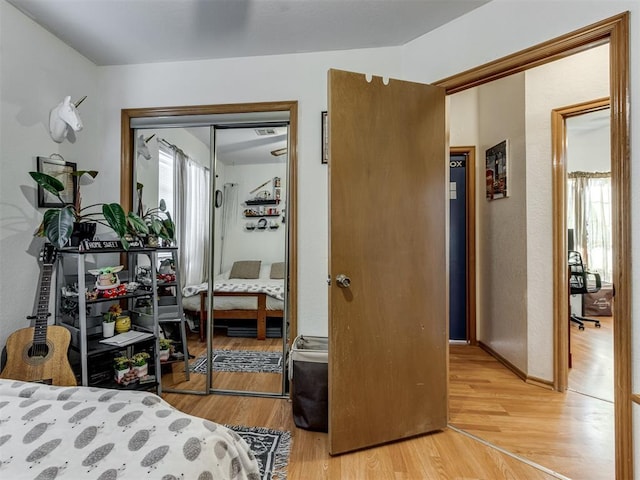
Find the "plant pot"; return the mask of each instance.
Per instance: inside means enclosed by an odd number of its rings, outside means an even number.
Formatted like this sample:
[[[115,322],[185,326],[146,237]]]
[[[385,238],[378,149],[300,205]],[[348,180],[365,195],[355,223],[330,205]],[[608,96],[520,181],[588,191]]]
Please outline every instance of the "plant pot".
[[[115,322],[115,331],[118,333],[123,333],[129,331],[131,327],[131,320],[129,316],[118,316]]]
[[[163,349],[159,350],[159,357],[160,361],[166,361],[170,358],[170,354],[171,350],[170,349],[162,350]]]
[[[128,366],[126,369],[120,370],[115,370],[115,373],[114,378],[117,383],[123,383],[125,379],[126,374],[129,373],[130,369]]]
[[[138,378],[144,377],[144,376],[148,375],[148,364],[143,364],[145,365],[137,366],[133,366],[134,371],[135,371]]]
[[[115,328],[115,322],[102,322],[102,325],[103,337],[106,338],[114,336]]]
[[[153,235],[148,235],[145,240],[147,240],[145,242],[148,247],[155,248],[159,246],[159,240],[157,236]]]
[[[83,240],[93,240],[95,236],[97,225],[97,223],[93,222],[75,222],[70,240],[70,246],[79,246]]]

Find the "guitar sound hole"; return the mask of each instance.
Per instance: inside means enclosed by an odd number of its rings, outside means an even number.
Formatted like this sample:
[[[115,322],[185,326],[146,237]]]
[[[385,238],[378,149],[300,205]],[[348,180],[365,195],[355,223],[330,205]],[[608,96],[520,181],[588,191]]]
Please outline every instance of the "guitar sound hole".
[[[49,353],[49,348],[48,344],[33,344],[29,349],[27,353],[28,357],[32,359],[45,358]]]

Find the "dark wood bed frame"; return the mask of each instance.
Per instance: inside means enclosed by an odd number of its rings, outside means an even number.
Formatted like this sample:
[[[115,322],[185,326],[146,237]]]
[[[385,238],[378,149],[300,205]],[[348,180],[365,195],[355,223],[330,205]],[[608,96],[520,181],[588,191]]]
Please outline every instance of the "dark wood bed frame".
[[[257,322],[257,340],[266,340],[266,321],[267,317],[283,317],[283,310],[266,310],[266,298],[267,294],[263,293],[243,292],[215,292],[215,296],[252,296],[257,297],[257,310],[214,310],[214,318],[223,319],[255,319]],[[200,294],[199,329],[200,341],[205,341],[205,328],[207,317],[207,292],[203,290]]]

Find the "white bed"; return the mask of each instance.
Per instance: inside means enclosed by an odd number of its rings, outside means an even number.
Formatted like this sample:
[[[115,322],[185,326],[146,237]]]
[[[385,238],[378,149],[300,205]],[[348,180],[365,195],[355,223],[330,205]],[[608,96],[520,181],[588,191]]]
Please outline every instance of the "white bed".
[[[207,420],[182,413],[154,394],[147,392],[79,387],[57,387],[42,384],[0,379],[0,478],[14,480],[23,479],[46,480],[56,479],[142,479],[259,480],[259,467],[252,452],[240,436],[223,426]]]
[[[273,274],[272,266],[278,265],[281,270],[284,264],[279,262],[272,264],[261,264],[255,272],[255,278],[234,278],[234,268],[215,277],[213,306],[214,318],[225,319],[255,319],[257,323],[257,338],[263,341],[266,337],[266,317],[282,317],[284,310],[284,278],[272,278]],[[200,318],[200,339],[204,342],[204,333],[207,316],[206,307],[208,283],[186,286],[183,290],[183,309],[188,312],[192,312]],[[247,261],[238,261],[234,265]],[[285,276],[279,273],[275,277]]]
[[[258,292],[260,290],[254,287],[264,287],[268,289],[275,289],[282,291],[284,284],[283,280],[263,279],[258,279],[249,281],[242,279],[227,279],[223,274],[216,277],[214,285],[214,290],[215,294],[224,293],[223,288],[227,286],[234,285],[242,289],[236,291]],[[255,310],[258,308],[256,296],[232,296],[214,295],[214,302],[213,306],[214,310]],[[207,290],[208,285],[205,283],[200,285],[200,289],[189,296],[183,296],[182,300],[184,309],[196,312],[200,312],[200,292]],[[266,309],[271,311],[282,310],[284,303],[282,299],[267,294],[266,301]],[[188,293],[194,290],[187,290]]]

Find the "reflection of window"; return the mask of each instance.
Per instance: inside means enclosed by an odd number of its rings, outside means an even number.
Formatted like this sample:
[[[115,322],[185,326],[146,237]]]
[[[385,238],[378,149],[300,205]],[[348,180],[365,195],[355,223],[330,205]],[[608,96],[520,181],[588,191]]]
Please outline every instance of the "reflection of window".
[[[163,142],[159,149],[158,180],[158,199],[164,199],[167,207],[176,225],[176,240],[179,251],[180,277],[182,286],[202,283],[206,278],[208,259],[209,180],[209,170],[190,158],[181,150]],[[163,254],[159,253],[159,259],[163,259]]]
[[[161,144],[159,151],[158,193],[158,199],[164,199],[169,212],[175,212],[174,205],[174,154]]]
[[[568,193],[567,228],[574,228],[575,244],[575,249],[580,252],[590,271],[600,273],[603,281],[612,282],[611,195],[611,182],[610,173],[571,172],[568,176]]]
[[[175,219],[174,198],[174,166],[175,162],[173,152],[169,150],[162,144],[160,144],[159,153],[158,186],[158,202],[164,198],[168,213],[169,211]],[[158,255],[158,261],[169,259],[172,257],[171,252],[160,252]],[[154,207],[150,205],[149,207]]]

